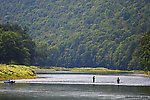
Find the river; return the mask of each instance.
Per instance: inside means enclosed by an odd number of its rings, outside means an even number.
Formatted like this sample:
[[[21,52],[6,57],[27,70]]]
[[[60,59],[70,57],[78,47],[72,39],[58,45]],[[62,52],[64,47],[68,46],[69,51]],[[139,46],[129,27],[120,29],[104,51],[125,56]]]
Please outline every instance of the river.
[[[37,72],[40,73],[35,76],[39,77],[43,77],[45,78],[35,79],[26,79],[14,80],[17,82],[14,84],[0,84],[0,100],[13,100],[11,99],[18,100],[150,100],[150,79],[149,77],[145,77],[141,75],[133,73],[103,73],[73,72],[62,71],[53,72],[49,71],[47,72]],[[120,83],[118,84],[116,80],[117,80],[118,76],[121,79]],[[94,75],[95,77],[95,83],[92,82],[92,79]]]

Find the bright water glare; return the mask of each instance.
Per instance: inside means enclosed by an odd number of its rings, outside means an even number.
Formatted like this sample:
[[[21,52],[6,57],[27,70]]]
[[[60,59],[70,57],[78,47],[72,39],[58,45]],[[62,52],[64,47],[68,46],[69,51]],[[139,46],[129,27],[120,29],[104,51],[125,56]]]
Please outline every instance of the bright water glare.
[[[150,100],[150,78],[133,74],[123,73],[111,74],[113,73],[82,73],[62,72],[46,72],[46,75],[42,72],[41,74],[37,74],[37,77],[43,77],[45,78],[35,79],[28,79],[14,80],[17,82],[14,84],[0,84],[0,100],[13,100],[11,99],[18,100]],[[118,85],[117,80],[118,76],[119,77],[121,81]],[[93,76],[95,76],[95,82],[94,84],[92,80]]]

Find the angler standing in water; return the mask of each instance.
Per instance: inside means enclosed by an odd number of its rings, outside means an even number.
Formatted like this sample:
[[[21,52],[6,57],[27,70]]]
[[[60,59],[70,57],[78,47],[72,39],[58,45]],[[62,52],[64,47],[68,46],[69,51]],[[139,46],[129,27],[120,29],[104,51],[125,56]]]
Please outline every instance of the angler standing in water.
[[[95,76],[93,76],[93,84],[95,81]]]
[[[119,85],[120,81],[119,76],[117,79],[117,82]]]

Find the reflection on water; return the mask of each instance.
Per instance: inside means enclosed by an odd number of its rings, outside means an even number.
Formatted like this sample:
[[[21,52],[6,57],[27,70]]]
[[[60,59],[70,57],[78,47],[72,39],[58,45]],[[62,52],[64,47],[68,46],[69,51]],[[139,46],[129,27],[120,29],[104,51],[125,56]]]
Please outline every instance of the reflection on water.
[[[127,73],[118,73],[114,74],[116,73],[111,74],[111,73],[106,74],[102,73],[81,73],[77,72],[73,73],[70,72],[66,73],[68,72],[64,72],[60,71],[62,72],[49,72],[49,74],[38,74],[35,76],[40,77],[46,77],[42,79],[30,79],[16,80],[16,83],[37,83],[54,84],[87,84],[104,85],[118,85],[117,80],[118,76],[120,79],[120,83],[119,85],[123,85],[134,86],[150,86],[150,79],[149,77],[137,76],[133,75],[135,74]],[[93,76],[95,76],[95,83],[93,83]]]
[[[49,74],[39,74],[36,76],[41,77],[46,77],[43,79],[28,79],[16,80],[16,84],[0,84],[0,100],[13,100],[11,99],[18,100],[68,100],[150,100],[150,78],[146,77],[137,76],[129,75],[124,74],[110,75],[91,74],[78,74],[72,73],[68,74],[62,73],[57,74],[53,73]],[[116,81],[117,77],[120,77],[121,81],[120,85],[118,85]],[[92,79],[93,75],[96,77],[96,83],[92,83]]]
[[[119,86],[103,85],[74,85],[56,84],[17,84],[11,85],[1,84],[0,91],[0,100],[8,100],[13,99],[17,100],[21,99],[28,100],[66,100],[78,100],[76,99],[85,100],[104,100],[109,99],[126,100],[130,99],[129,100],[133,99],[142,100],[142,99],[146,100],[150,99],[150,87],[145,87],[137,86],[139,87],[131,86]]]

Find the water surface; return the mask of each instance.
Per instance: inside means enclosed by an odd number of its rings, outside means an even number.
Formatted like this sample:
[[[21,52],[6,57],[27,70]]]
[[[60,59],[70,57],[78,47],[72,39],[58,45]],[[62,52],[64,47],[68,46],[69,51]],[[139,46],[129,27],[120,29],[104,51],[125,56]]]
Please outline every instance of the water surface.
[[[26,79],[16,80],[16,84],[0,84],[0,100],[13,100],[11,99],[18,100],[150,100],[150,78],[148,77],[138,76],[134,74],[128,73],[107,74],[89,73],[76,73],[68,72],[70,73],[62,72],[50,72],[46,74],[37,74],[37,77],[46,77],[42,79]],[[116,81],[118,77],[121,79],[121,83],[119,84],[118,85]],[[94,76],[96,77],[96,81],[94,84],[92,81],[92,77]]]
[[[95,73],[85,72],[76,72],[60,71],[46,71],[44,74],[42,70],[42,74],[38,74],[35,76],[40,77],[45,77],[42,79],[28,79],[16,80],[17,83],[37,83],[54,84],[87,84],[104,85],[119,85],[136,86],[150,86],[150,78],[148,77],[146,77],[131,73],[126,73],[104,72]],[[117,84],[117,80],[118,76],[120,79],[120,84]],[[95,77],[96,80],[94,84],[92,80],[93,78],[93,76],[95,76]]]

